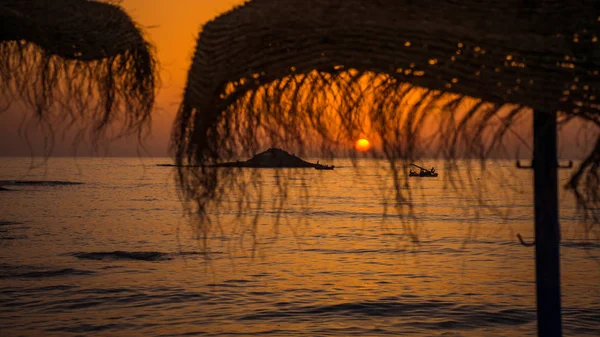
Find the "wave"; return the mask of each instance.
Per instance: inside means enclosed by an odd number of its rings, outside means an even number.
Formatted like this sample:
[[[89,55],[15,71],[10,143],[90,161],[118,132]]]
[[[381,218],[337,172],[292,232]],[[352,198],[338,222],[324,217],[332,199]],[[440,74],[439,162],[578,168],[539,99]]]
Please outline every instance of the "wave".
[[[138,199],[131,199],[131,201],[140,202],[149,202],[160,201],[160,199],[156,198],[146,197],[148,198]]]
[[[0,221],[0,226],[8,226],[17,225],[21,225],[25,224],[23,222],[7,221]]]
[[[80,185],[85,184],[82,182],[60,181],[52,181],[30,180],[0,180],[0,186],[61,186]]]
[[[209,257],[212,255],[224,254],[224,252],[220,251],[209,251],[205,252],[201,251],[191,251],[185,252],[187,251],[183,251],[172,255],[185,256],[202,256]]]
[[[25,239],[29,238],[25,235],[13,236],[2,236],[4,235],[0,236],[0,241],[6,241],[19,240]]]
[[[296,320],[313,316],[319,316],[321,320],[326,318],[363,316],[372,317],[402,317],[409,326],[418,326],[424,329],[438,330],[442,328],[449,328],[472,329],[490,326],[522,325],[534,322],[536,318],[535,308],[526,308],[504,307],[489,305],[460,305],[454,302],[432,301],[403,303],[398,301],[382,300],[378,301],[356,302],[317,306],[294,306],[289,303],[284,303],[282,310],[267,310],[239,317],[240,320]]]
[[[70,326],[63,326],[54,328],[50,328],[44,331],[51,332],[62,332],[69,333],[82,334],[96,332],[101,332],[109,330],[112,331],[127,331],[138,326],[131,324],[122,324],[110,323],[108,324],[82,324]]]
[[[387,254],[406,253],[411,251],[402,249],[390,249],[386,248],[380,249],[337,249],[315,248],[309,248],[301,250],[305,252],[310,252],[326,254],[340,254],[344,255],[349,254]]]
[[[65,276],[77,276],[94,275],[96,272],[69,268],[50,270],[40,266],[30,265],[14,265],[2,263],[0,266],[0,279],[25,278],[43,278]]]
[[[596,336],[600,335],[600,325],[597,323],[600,322],[600,306],[596,305],[588,308],[563,308],[563,319],[565,330],[569,332],[569,334],[576,336],[584,336],[582,335]]]
[[[84,276],[97,274],[92,271],[80,270],[69,268],[64,268],[66,269],[55,270],[41,271],[29,272],[15,275],[11,275],[10,278],[43,278],[65,276]]]
[[[138,252],[116,251],[111,252],[83,252],[75,253],[71,254],[71,255],[80,259],[91,260],[126,260],[149,261],[159,261],[172,260],[173,258],[172,254],[165,253],[159,252]]]
[[[570,248],[591,249],[600,249],[600,242],[596,241],[590,241],[592,240],[588,241],[565,241],[561,242],[561,246],[564,247]]]
[[[22,234],[10,235],[15,229],[20,230],[29,228],[21,225],[25,224],[21,222],[7,221],[0,221],[0,241],[10,241],[14,240],[27,239],[27,235]]]
[[[77,258],[86,260],[109,261],[135,260],[140,261],[164,261],[171,260],[179,256],[183,257],[192,256],[200,256],[208,258],[213,255],[218,254],[224,254],[223,252],[217,251],[206,252],[198,251],[184,251],[176,253],[152,252],[147,252],[114,251],[110,252],[80,252],[68,254]]]

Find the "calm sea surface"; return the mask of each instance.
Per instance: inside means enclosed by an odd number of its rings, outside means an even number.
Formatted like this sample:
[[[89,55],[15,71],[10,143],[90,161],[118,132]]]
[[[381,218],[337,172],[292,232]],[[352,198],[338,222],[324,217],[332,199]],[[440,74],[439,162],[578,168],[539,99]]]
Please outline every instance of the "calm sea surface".
[[[55,336],[87,335],[116,336],[377,336],[381,335],[448,336],[531,336],[536,334],[534,250],[520,245],[515,234],[532,239],[532,214],[531,171],[515,170],[512,162],[489,162],[485,171],[473,168],[471,180],[458,179],[458,191],[451,188],[441,163],[426,163],[437,167],[441,178],[410,180],[414,209],[399,216],[395,209],[393,182],[385,172],[385,162],[361,160],[357,171],[348,161],[338,160],[334,171],[298,170],[264,170],[251,179],[254,187],[244,192],[248,199],[241,218],[236,218],[238,193],[233,190],[220,208],[211,211],[216,220],[212,225],[206,254],[184,212],[170,168],[154,166],[170,159],[57,158],[36,169],[30,169],[30,158],[0,158],[0,184],[13,191],[0,191],[0,336]],[[569,195],[561,193],[563,317],[566,336],[600,336],[600,243],[597,230],[586,230]],[[280,206],[281,192],[277,187],[280,182],[287,184],[287,200]],[[43,184],[17,184],[9,180],[49,181]],[[560,172],[562,184],[569,172]],[[83,184],[65,184],[50,181],[79,182]]]

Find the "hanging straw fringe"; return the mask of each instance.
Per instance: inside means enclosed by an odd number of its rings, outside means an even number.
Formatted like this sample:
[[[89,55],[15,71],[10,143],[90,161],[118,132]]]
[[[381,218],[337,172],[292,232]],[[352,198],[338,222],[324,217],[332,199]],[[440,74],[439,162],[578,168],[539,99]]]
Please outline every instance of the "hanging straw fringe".
[[[448,168],[456,168],[455,158],[486,158],[500,149],[515,131],[510,128],[533,111],[560,111],[566,120],[577,119],[600,126],[598,96],[600,63],[599,32],[600,9],[595,1],[482,1],[294,0],[288,1],[252,0],[206,24],[199,37],[184,96],[175,125],[173,139],[178,165],[199,165],[200,169],[179,168],[178,179],[191,211],[209,224],[208,209],[215,206],[242,173],[235,170],[219,171],[211,169],[210,165],[254,154],[272,144],[299,149],[301,155],[315,147],[330,154],[342,143],[356,139],[366,124],[381,141],[384,155],[392,165],[394,176],[401,170],[408,171],[407,163],[425,155],[440,155],[448,159]],[[599,222],[598,167],[600,163],[600,147],[596,146],[567,185],[594,224]],[[401,209],[410,209],[410,195],[398,184],[395,205]]]
[[[118,5],[81,0],[5,0],[0,5],[0,21],[2,25],[0,32],[0,108],[6,110],[16,101],[24,102],[35,114],[36,120],[53,136],[53,128],[58,122],[68,128],[77,125],[79,141],[90,130],[94,142],[110,134],[118,136],[137,134],[141,139],[150,124],[150,114],[153,107],[158,80],[156,76],[156,63],[151,46],[144,39],[136,25]]]

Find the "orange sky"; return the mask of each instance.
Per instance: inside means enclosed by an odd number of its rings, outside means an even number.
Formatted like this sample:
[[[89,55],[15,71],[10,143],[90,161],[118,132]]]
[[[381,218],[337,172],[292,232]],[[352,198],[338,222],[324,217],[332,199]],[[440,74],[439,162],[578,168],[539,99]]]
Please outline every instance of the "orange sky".
[[[151,135],[144,143],[147,154],[154,156],[167,156],[172,124],[183,93],[187,75],[197,37],[203,24],[237,5],[243,4],[246,0],[124,0],[120,3],[139,25],[143,27],[148,38],[156,47],[161,69],[162,86],[157,99],[157,109],[153,114],[153,126]],[[23,116],[18,109],[13,109],[0,114],[0,156],[30,156],[32,152],[24,138],[17,133]],[[130,139],[111,143],[107,155],[122,156],[138,156],[137,141]],[[54,156],[73,156],[72,141],[63,140],[59,137],[55,142]],[[562,154],[573,158],[573,149],[577,148],[575,137],[562,137]],[[42,136],[32,133],[29,139],[33,146],[35,155],[40,155],[44,140]],[[577,134],[576,130],[569,132],[570,136]],[[87,155],[84,150],[76,155]],[[580,156],[580,151],[575,151],[575,157]]]
[[[158,108],[153,117],[153,124],[152,135],[146,144],[151,155],[167,155],[167,148],[169,143],[172,124],[178,107],[180,103],[197,38],[202,26],[210,20],[240,4],[244,4],[245,0],[124,0],[121,4],[133,19],[144,28],[148,39],[156,46],[161,69],[160,73],[162,82],[162,86],[157,100]]]
[[[177,0],[173,1],[163,0],[124,0],[121,4],[133,18],[137,22],[144,28],[147,36],[157,48],[159,61],[161,65],[161,76],[163,84],[158,103],[167,110],[169,117],[173,114],[173,109],[167,109],[178,104],[183,90],[197,37],[203,24],[237,5],[246,2],[242,0]]]

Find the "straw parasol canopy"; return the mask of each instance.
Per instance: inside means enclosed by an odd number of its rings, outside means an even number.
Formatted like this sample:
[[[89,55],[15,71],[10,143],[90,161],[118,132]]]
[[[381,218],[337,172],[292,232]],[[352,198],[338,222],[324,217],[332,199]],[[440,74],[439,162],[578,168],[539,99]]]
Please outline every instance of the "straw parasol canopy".
[[[139,28],[117,4],[83,0],[5,0],[0,3],[0,111],[8,109],[15,101],[24,102],[35,115],[35,120],[52,135],[53,123],[68,126],[77,125],[80,130],[90,130],[95,137],[103,136],[111,125],[120,127],[116,134],[135,133],[141,136],[143,128],[149,125],[150,113],[153,106],[157,84],[156,65],[152,49]]]
[[[600,125],[600,107],[598,103],[600,52],[599,44],[600,6],[592,0],[561,1],[549,0],[463,1],[331,0],[252,0],[207,23],[199,35],[183,101],[175,124],[174,139],[178,165],[207,165],[224,161],[240,153],[251,154],[261,147],[257,138],[306,150],[314,134],[322,138],[321,144],[331,144],[342,139],[356,139],[365,120],[381,139],[383,151],[395,170],[408,170],[407,166],[394,166],[399,159],[416,159],[435,143],[436,153],[450,160],[461,157],[485,158],[513,134],[511,127],[532,111],[559,113],[559,123],[578,119],[598,132]],[[581,163],[566,187],[575,193],[581,205],[597,224],[600,195],[600,140],[599,136],[587,158]],[[210,203],[221,195],[217,181],[226,181],[231,178],[209,170],[192,171],[181,168],[178,178],[189,200],[193,200],[201,214]],[[397,196],[402,202],[407,196],[400,190]]]

